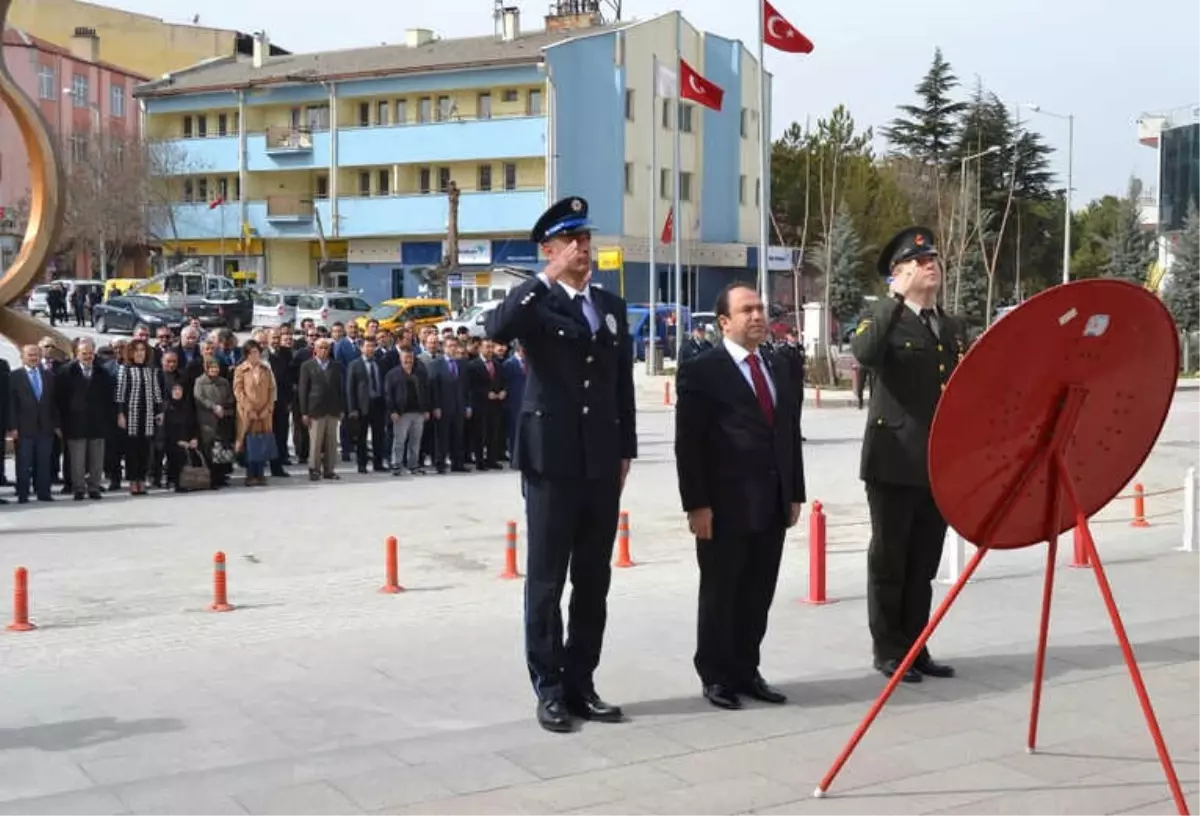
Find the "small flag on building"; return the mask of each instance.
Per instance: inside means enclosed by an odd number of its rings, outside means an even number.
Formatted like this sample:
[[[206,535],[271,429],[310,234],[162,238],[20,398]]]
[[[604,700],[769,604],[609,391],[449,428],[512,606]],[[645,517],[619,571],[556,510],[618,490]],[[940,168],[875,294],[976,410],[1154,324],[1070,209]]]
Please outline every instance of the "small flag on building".
[[[680,70],[682,83],[680,94],[681,98],[692,101],[716,111],[720,111],[722,106],[724,90],[717,85],[704,77],[696,71],[685,61],[680,59]]]
[[[669,244],[673,241],[674,225],[674,213],[671,207],[668,212],[661,235],[661,243],[665,244]]]
[[[214,199],[210,202],[209,207],[210,210],[214,209],[221,205],[225,203],[225,198],[219,195]]]

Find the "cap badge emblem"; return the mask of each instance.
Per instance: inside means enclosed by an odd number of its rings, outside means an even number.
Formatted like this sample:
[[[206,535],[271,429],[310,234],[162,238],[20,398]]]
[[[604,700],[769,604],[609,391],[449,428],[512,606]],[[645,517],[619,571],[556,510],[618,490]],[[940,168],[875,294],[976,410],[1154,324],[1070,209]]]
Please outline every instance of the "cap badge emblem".
[[[576,212],[580,212],[583,208],[583,204],[581,200],[577,198],[573,199],[572,200],[570,205],[572,210]]]
[[[918,233],[914,235],[913,241],[916,246],[922,246],[925,242],[924,234]]]

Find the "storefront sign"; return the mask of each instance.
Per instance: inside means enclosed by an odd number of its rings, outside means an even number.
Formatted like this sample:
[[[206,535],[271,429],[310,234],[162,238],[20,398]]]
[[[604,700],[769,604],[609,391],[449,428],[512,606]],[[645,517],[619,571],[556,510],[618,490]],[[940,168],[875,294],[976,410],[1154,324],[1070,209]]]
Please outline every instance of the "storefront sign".
[[[472,239],[468,240],[460,239],[458,243],[458,262],[459,266],[488,265],[492,263],[492,250],[491,241],[487,239]],[[447,244],[443,241],[443,255],[447,254]]]

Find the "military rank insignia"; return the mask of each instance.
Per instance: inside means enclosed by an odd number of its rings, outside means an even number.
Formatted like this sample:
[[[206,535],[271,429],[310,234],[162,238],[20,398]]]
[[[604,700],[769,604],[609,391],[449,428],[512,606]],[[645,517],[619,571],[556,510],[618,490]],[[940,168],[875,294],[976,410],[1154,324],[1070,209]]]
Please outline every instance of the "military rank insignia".
[[[858,325],[855,332],[856,335],[860,335],[865,332],[872,322],[870,318],[864,318]]]

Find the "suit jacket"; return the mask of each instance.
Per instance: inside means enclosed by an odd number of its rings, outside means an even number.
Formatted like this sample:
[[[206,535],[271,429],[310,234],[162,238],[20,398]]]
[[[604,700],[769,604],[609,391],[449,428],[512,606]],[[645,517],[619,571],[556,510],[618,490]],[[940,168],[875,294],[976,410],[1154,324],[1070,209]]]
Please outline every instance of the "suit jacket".
[[[17,432],[20,438],[50,437],[54,434],[55,429],[59,428],[59,408],[55,390],[56,376],[43,368],[41,372],[42,391],[40,400],[36,396],[27,370],[22,366],[12,372],[10,379],[8,430]]]
[[[408,382],[410,378],[401,366],[396,366],[389,371],[384,380],[384,393],[388,414],[403,414],[407,412],[416,412],[427,413],[432,410],[429,375],[425,367],[414,361],[412,378],[415,382],[417,394],[416,404],[410,404],[408,397]]]
[[[441,410],[443,419],[461,416],[467,407],[471,407],[471,396],[468,384],[468,362],[462,359],[455,361],[456,373],[452,373],[448,360],[444,357],[439,357],[429,361],[428,368],[432,408]]]
[[[109,437],[116,422],[117,408],[115,400],[116,382],[107,369],[94,361],[90,378],[84,376],[82,365],[76,361],[67,366],[58,377],[57,392],[60,402],[60,414],[64,439],[103,439]]]
[[[6,360],[0,358],[0,429],[8,430],[9,426],[11,373],[11,368]],[[4,446],[0,445],[0,456],[2,456]]]
[[[602,289],[591,287],[591,296],[600,324],[594,335],[583,313],[574,305],[562,285],[549,286],[538,276],[512,289],[501,304],[486,315],[487,336],[504,343],[520,340],[524,348],[528,375],[514,440],[513,465],[525,472],[553,477],[610,477],[620,472],[622,460],[637,458],[637,443],[632,344],[627,322],[627,306],[623,299]]]
[[[791,504],[806,501],[797,401],[787,368],[773,361],[769,353],[762,354],[776,391],[773,424],[768,424],[755,394],[723,343],[699,354],[678,370],[675,449],[679,488],[684,511],[707,507],[713,510],[714,534],[761,532],[786,525]]]
[[[343,374],[341,365],[336,360],[329,360],[323,370],[317,359],[311,359],[301,364],[298,388],[298,402],[301,415],[316,418],[338,417],[346,411]]]
[[[870,370],[874,376],[861,459],[860,476],[865,482],[921,487],[929,487],[927,449],[931,424],[942,389],[967,348],[965,327],[958,319],[937,309],[939,333],[935,336],[914,312],[899,299],[892,297],[875,302],[860,323],[851,341],[852,352],[859,363]]]
[[[690,337],[683,342],[680,354],[680,364],[684,363],[714,346],[708,339],[703,340],[698,340],[694,337]]]
[[[350,363],[346,380],[346,407],[347,413],[357,413],[365,417],[369,412],[371,405],[371,393],[369,375],[365,360],[361,356]],[[376,359],[375,365],[379,398],[384,398],[384,387],[385,373]]]
[[[506,413],[513,415],[519,412],[523,401],[527,376],[526,372],[523,368],[521,360],[514,354],[505,360],[501,368],[504,378],[504,385],[506,396],[504,405]]]
[[[284,405],[289,403],[296,386],[296,378],[297,372],[293,367],[293,349],[281,347],[273,351],[264,349],[263,354],[271,369],[275,379],[277,404]]]
[[[489,375],[486,361],[481,357],[472,360],[469,369],[469,385],[471,392],[471,405],[480,409],[495,408],[500,408],[502,404],[489,398],[489,394],[499,394],[505,390],[504,377],[501,369],[502,361],[496,357],[491,360],[493,373]]]

